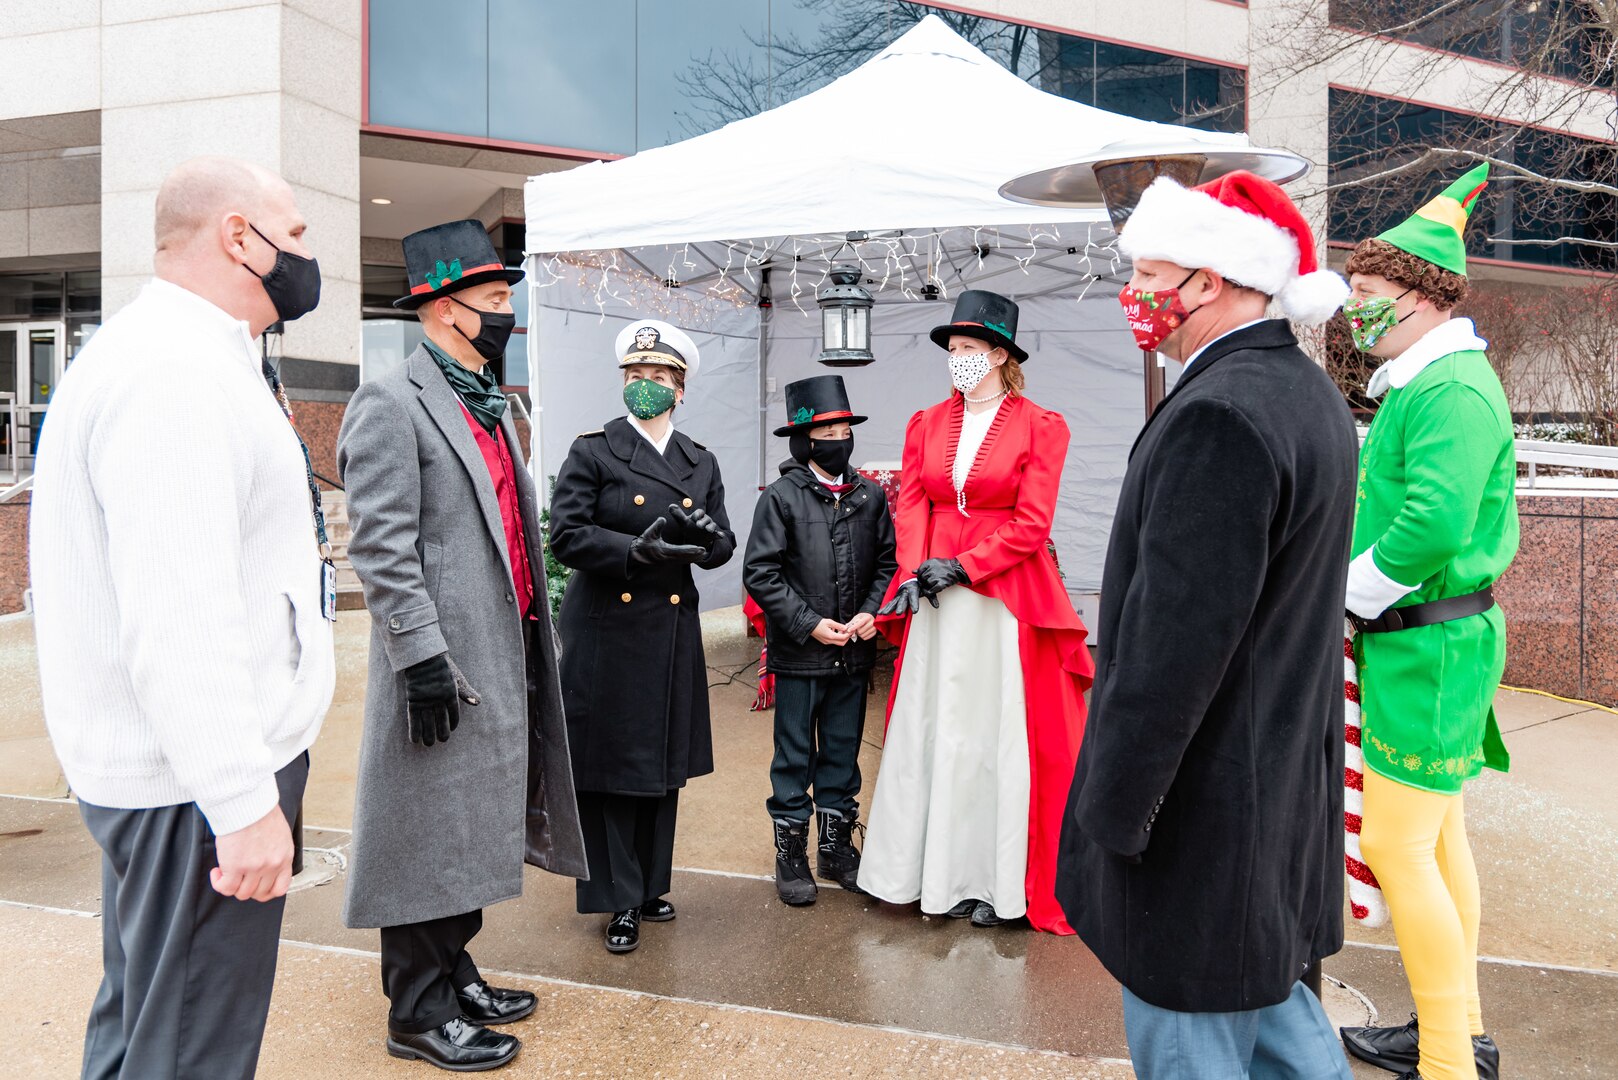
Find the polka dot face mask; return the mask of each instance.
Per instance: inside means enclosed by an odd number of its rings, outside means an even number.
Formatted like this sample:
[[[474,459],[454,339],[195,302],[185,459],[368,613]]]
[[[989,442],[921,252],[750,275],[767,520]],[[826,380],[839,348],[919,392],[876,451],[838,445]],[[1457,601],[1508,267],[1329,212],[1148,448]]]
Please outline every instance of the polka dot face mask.
[[[649,420],[671,409],[675,405],[676,393],[674,388],[646,379],[636,379],[624,386],[623,397],[626,406],[632,415],[641,420]]]
[[[950,355],[949,363],[953,386],[964,395],[970,394],[985,378],[991,367],[988,351],[967,355]]]

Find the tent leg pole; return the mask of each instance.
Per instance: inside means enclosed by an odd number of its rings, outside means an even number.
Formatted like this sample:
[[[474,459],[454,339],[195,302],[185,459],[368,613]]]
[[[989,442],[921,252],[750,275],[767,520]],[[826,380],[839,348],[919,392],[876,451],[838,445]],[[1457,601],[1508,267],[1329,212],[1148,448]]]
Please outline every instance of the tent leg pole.
[[[529,464],[541,508],[547,507],[550,495],[541,455],[543,443],[541,438],[543,417],[542,379],[539,362],[540,347],[537,330],[539,310],[539,288],[535,281],[538,262],[537,256],[530,255],[525,261],[528,295],[528,321],[525,346],[529,369],[529,397],[531,406]]]
[[[762,492],[767,485],[767,450],[768,428],[767,415],[769,394],[768,389],[768,326],[771,307],[762,305],[758,309],[758,382],[757,395],[758,417],[757,431],[758,443],[757,472],[757,489]],[[761,287],[761,294],[767,295],[768,268],[762,268],[761,274],[765,283]]]
[[[1157,353],[1142,349],[1144,383],[1145,389],[1145,415],[1149,420],[1166,395],[1166,374],[1164,369],[1159,363]]]

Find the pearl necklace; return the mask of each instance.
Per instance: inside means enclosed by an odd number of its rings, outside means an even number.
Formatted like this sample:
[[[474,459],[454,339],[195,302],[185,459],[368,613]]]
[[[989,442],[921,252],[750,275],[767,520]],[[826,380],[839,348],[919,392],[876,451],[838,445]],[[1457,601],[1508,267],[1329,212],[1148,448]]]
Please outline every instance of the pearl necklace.
[[[983,404],[995,401],[1007,395],[1009,391],[1004,389],[997,394],[982,398],[973,398],[964,394],[962,395],[965,402],[973,404]]]

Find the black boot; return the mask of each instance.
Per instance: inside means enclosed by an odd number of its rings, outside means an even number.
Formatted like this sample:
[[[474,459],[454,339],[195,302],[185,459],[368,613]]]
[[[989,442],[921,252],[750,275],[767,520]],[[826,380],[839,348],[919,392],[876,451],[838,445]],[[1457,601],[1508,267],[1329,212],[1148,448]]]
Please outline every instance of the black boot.
[[[805,906],[815,903],[817,890],[807,862],[807,823],[775,820],[774,825],[776,856],[775,881],[778,895],[782,902],[790,906]]]
[[[821,878],[836,882],[846,891],[861,894],[865,892],[856,884],[861,856],[851,839],[856,827],[863,831],[854,808],[845,817],[833,811],[818,810],[819,841],[817,850],[816,871]]]
[[[1410,1022],[1404,1025],[1385,1027],[1346,1027],[1339,1030],[1344,1044],[1351,1055],[1372,1065],[1395,1072],[1409,1070],[1413,1074],[1419,1058],[1419,1028],[1416,1016],[1412,1014]],[[1473,1036],[1472,1042],[1479,1080],[1499,1080],[1499,1050],[1490,1036]]]

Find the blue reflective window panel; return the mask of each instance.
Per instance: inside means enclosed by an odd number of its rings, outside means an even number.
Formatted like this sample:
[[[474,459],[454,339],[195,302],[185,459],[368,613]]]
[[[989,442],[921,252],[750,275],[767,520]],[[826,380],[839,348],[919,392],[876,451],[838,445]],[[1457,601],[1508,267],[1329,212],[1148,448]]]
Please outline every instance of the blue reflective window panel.
[[[488,69],[488,134],[490,138],[569,148],[626,154],[635,152],[635,90],[641,58],[636,54],[636,0],[487,0],[494,32]]]
[[[682,0],[678,3],[642,2],[639,7],[637,38],[639,51],[637,103],[637,145],[642,149],[662,146],[711,131],[736,120],[770,109],[769,0]]]
[[[488,78],[489,62],[487,6],[480,0],[456,4],[450,9],[437,0],[388,0],[371,4],[369,23],[369,122],[376,125],[485,137],[488,132]]]

